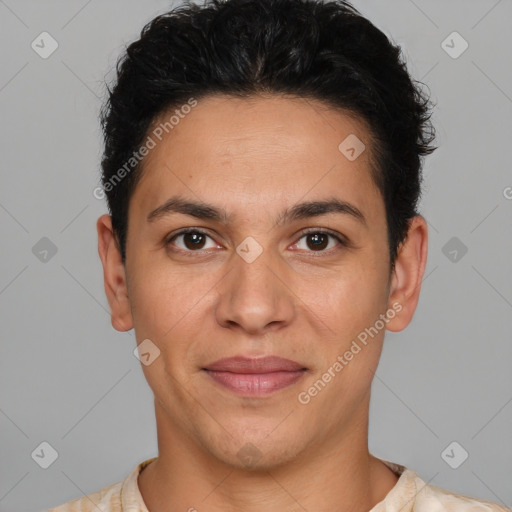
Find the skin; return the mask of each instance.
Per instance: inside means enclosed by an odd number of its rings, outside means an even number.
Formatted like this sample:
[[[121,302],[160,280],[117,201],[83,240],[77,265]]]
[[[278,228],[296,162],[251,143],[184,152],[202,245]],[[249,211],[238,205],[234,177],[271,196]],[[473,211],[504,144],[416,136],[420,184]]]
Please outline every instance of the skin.
[[[134,328],[138,344],[149,337],[161,354],[142,370],[154,394],[159,456],[139,475],[138,486],[150,512],[201,511],[367,511],[384,498],[397,482],[397,476],[368,450],[368,422],[371,385],[379,360],[386,329],[399,332],[409,324],[417,305],[427,257],[427,224],[421,215],[411,219],[407,240],[401,245],[394,270],[390,273],[384,201],[369,175],[371,140],[363,122],[313,101],[279,96],[256,97],[246,100],[213,95],[202,99],[146,157],[143,177],[130,200],[126,267],[122,263],[108,214],[97,220],[98,239],[113,327],[121,332]],[[241,397],[219,386],[200,369],[219,359],[239,355],[251,356],[276,355],[302,363],[309,369],[299,382],[265,397]],[[312,386],[350,347],[355,338],[397,302],[402,308],[307,405],[299,403],[298,394]],[[326,199],[334,196],[357,207],[366,217],[366,225],[349,215],[332,213],[275,226],[279,212],[301,201]],[[177,193],[186,199],[203,201],[225,209],[232,217],[229,224],[175,213],[148,223],[147,214]],[[331,229],[351,242],[345,247],[329,236],[319,250],[302,231],[306,228]],[[355,161],[349,161],[337,147],[351,133],[366,144],[366,149]],[[235,250],[248,235],[255,239],[264,252],[249,264]],[[179,236],[166,247],[165,240],[180,228],[200,228],[208,235],[196,250],[189,235]],[[260,456],[250,468],[237,454],[248,442],[255,446]]]

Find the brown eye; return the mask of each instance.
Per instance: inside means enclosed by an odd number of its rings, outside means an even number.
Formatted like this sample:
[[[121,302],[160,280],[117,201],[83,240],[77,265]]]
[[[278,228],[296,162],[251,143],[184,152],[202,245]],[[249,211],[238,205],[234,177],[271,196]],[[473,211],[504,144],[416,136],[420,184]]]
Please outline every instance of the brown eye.
[[[318,249],[322,250],[326,248],[328,244],[328,235],[327,235],[323,233],[317,233],[313,234],[310,234],[306,235],[306,240],[307,240],[312,244],[307,246],[314,249],[314,250]]]
[[[330,232],[325,231],[321,230],[310,230],[302,235],[300,240],[305,239],[306,241],[305,246],[306,246],[305,250],[312,252],[327,252],[331,249],[335,248],[337,244],[342,246],[346,245],[342,238]],[[329,246],[330,238],[334,240],[339,243]],[[297,246],[300,244],[297,242]]]
[[[195,229],[187,229],[179,232],[174,235],[166,241],[166,245],[171,245],[177,239],[182,238],[182,245],[176,244],[177,247],[182,250],[192,252],[206,248],[205,247],[206,239],[211,237],[205,233],[199,230]]]
[[[195,232],[197,233],[187,233],[183,234],[183,238],[184,244],[188,249],[202,249],[204,245],[205,241],[205,235]]]

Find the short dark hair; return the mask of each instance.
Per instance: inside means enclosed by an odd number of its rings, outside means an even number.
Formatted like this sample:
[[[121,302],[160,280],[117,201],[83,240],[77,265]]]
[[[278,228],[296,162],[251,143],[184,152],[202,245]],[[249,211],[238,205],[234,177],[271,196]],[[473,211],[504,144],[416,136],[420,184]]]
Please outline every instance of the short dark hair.
[[[116,64],[117,80],[102,108],[101,119],[105,145],[102,161],[102,181],[118,246],[125,264],[129,201],[141,176],[144,158],[126,173],[126,164],[142,144],[155,120],[167,112],[194,99],[219,94],[248,99],[261,94],[280,94],[315,100],[356,117],[364,123],[371,137],[372,178],[383,197],[386,210],[390,265],[392,270],[401,243],[406,239],[410,219],[418,214],[417,205],[421,192],[422,157],[438,148],[431,145],[436,135],[431,122],[431,102],[408,72],[401,50],[346,0],[209,0],[202,6],[187,2],[155,18],[144,26],[139,39],[129,45]],[[123,166],[123,180],[112,181]]]

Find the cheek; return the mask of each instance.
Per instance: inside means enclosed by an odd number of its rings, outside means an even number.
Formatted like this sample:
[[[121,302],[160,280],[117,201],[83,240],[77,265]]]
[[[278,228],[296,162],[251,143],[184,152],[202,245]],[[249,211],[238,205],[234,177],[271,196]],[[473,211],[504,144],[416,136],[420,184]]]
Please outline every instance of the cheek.
[[[140,265],[131,277],[129,291],[134,321],[134,327],[140,336],[160,338],[165,335],[183,318],[195,307],[199,307],[198,298],[202,295],[196,284],[184,277],[183,273],[169,267],[165,268],[161,265],[147,265]]]
[[[189,340],[193,337],[190,324],[194,312],[198,312],[201,303],[197,304],[197,297],[183,286],[183,282],[176,276],[166,275],[164,279],[146,274],[145,279],[138,279],[132,290],[131,298],[133,307],[134,328],[138,342],[148,338],[157,347],[158,355],[150,365],[141,365],[147,381],[157,398],[162,398],[178,386],[176,379],[181,380],[179,375],[184,368],[182,363],[187,360],[187,352],[190,348]]]
[[[192,271],[192,266],[187,269],[158,264],[140,265],[131,282],[130,289],[130,297],[135,331],[139,342],[148,338],[160,349],[159,365],[155,368],[147,367],[147,378],[159,371],[176,376],[187,372],[189,364],[195,367],[198,356],[204,357],[206,347],[201,347],[201,341],[204,337],[204,324],[212,315],[213,302],[219,298],[213,287],[219,278],[197,270]]]
[[[387,304],[385,290],[385,284],[380,273],[362,261],[360,263],[347,265],[336,270],[326,279],[325,275],[319,280],[309,280],[301,286],[302,292],[298,294],[304,301],[308,308],[312,309],[317,317],[321,319],[331,337],[335,335],[340,342],[356,335],[363,329],[374,322],[383,311]]]

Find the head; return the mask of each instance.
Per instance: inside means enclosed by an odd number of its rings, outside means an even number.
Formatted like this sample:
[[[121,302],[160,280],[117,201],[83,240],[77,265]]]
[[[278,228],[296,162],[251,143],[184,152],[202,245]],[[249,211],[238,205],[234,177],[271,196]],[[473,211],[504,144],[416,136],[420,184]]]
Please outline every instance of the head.
[[[102,180],[110,214],[98,219],[99,248],[114,328],[135,331],[138,342],[149,339],[159,355],[143,370],[154,393],[158,417],[220,459],[236,465],[238,451],[249,442],[262,452],[261,464],[271,465],[296,456],[315,440],[336,436],[341,429],[364,425],[373,373],[377,366],[386,329],[400,331],[410,322],[417,303],[427,255],[427,225],[417,210],[421,189],[421,158],[433,150],[434,131],[430,123],[430,103],[408,73],[400,49],[347,2],[303,0],[213,0],[203,7],[187,3],[145,25],[140,38],[129,46],[117,65],[117,80],[101,113],[105,142]],[[298,362],[306,369],[299,382],[262,398],[236,395],[213,383],[204,368],[217,359],[242,355],[248,357],[276,355]],[[274,430],[282,417],[283,406],[297,409],[293,420]],[[177,233],[184,227],[193,233]]]

